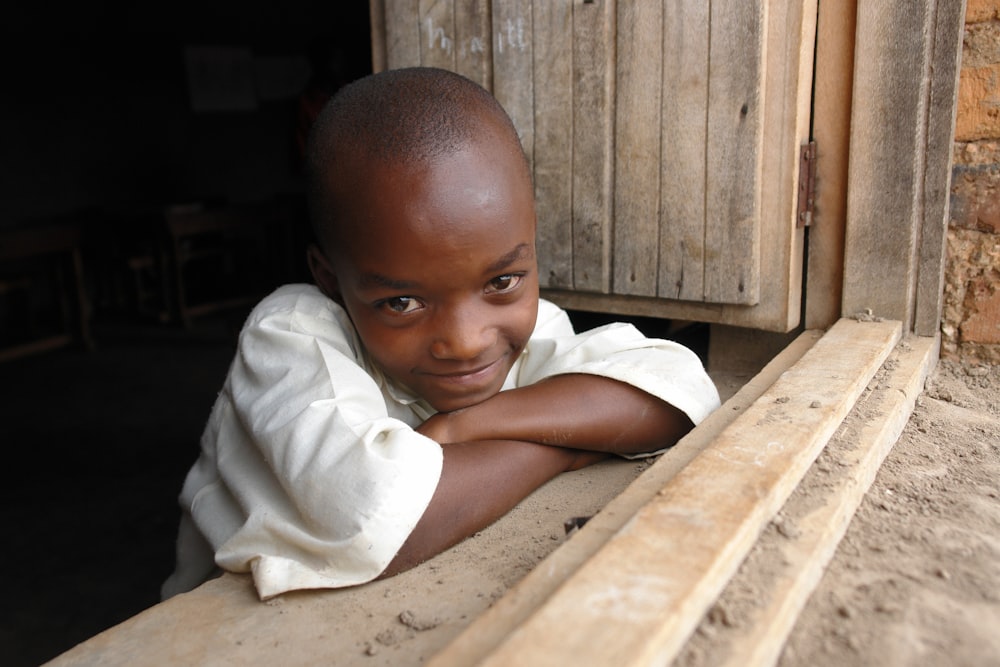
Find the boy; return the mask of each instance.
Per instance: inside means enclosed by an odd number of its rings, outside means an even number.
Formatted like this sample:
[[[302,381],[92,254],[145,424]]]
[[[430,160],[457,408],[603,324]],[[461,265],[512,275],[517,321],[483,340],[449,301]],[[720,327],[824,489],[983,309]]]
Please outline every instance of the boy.
[[[184,483],[177,570],[164,586],[165,597],[194,587],[219,568],[251,573],[262,600],[289,590],[353,585],[408,569],[493,522],[548,479],[613,454],[646,454],[672,444],[719,404],[718,394],[694,353],[675,343],[645,338],[630,325],[612,325],[574,336],[567,314],[538,297],[533,189],[526,160],[509,118],[487,90],[444,69],[413,68],[372,75],[343,88],[322,112],[311,135],[308,162],[310,206],[316,241],[307,254],[315,285],[283,286],[255,307],[241,333],[237,353],[202,438],[202,453]]]

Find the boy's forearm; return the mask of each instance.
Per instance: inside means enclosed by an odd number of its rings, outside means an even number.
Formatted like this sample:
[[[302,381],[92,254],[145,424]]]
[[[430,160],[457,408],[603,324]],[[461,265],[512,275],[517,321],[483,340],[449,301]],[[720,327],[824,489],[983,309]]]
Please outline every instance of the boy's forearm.
[[[390,576],[410,568],[450,547],[494,522],[537,488],[562,472],[594,462],[583,453],[564,448],[544,446],[529,442],[483,441],[472,443],[443,445],[444,458],[441,477],[430,503],[408,539],[382,575]]]
[[[645,392],[625,383],[594,375],[574,374],[556,376],[535,384],[503,392],[475,406],[451,413],[436,415],[418,430],[441,442],[462,442],[489,439],[521,440],[550,445],[625,454],[652,451],[674,443],[692,428],[692,423],[680,410]]]

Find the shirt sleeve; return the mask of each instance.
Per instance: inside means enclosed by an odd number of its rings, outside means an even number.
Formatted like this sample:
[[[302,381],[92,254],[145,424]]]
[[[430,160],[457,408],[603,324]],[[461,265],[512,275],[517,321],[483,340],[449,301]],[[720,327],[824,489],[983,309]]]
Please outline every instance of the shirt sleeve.
[[[308,296],[300,296],[291,317],[257,314],[244,327],[226,385],[215,406],[203,442],[203,452],[216,463],[217,480],[206,474],[189,499],[193,518],[216,549],[216,563],[231,571],[251,571],[261,599],[294,589],[339,587],[371,581],[385,569],[421,517],[437,486],[442,464],[441,446],[390,415],[381,389],[359,361],[358,345],[345,314],[319,302],[311,307]]]
[[[555,375],[574,373],[598,375],[624,382],[655,396],[684,412],[697,425],[721,404],[718,392],[697,355],[686,347],[673,341],[646,337],[631,324],[614,323],[576,334],[561,321],[570,322],[564,312],[553,304],[542,300],[539,310],[539,322],[517,369],[516,386],[526,386]]]

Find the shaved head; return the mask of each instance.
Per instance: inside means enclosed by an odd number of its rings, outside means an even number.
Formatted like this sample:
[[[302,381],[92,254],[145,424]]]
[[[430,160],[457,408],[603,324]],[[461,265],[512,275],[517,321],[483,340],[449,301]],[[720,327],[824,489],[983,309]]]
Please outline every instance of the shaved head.
[[[312,129],[307,150],[307,172],[311,222],[317,241],[325,247],[335,239],[335,233],[356,205],[357,192],[373,184],[358,182],[372,172],[371,167],[381,165],[427,165],[455,153],[486,135],[499,136],[508,150],[515,150],[524,161],[525,177],[529,178],[527,164],[514,127],[509,117],[489,91],[466,78],[444,69],[418,67],[385,71],[362,78],[342,88],[324,107]]]

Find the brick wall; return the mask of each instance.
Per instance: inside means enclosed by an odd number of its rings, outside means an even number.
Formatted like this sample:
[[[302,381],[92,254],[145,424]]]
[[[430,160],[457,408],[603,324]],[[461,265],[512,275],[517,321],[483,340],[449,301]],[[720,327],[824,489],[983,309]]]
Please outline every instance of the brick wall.
[[[968,0],[959,89],[954,151],[950,218],[948,231],[942,323],[942,354],[967,360],[1000,364],[1000,0]]]

